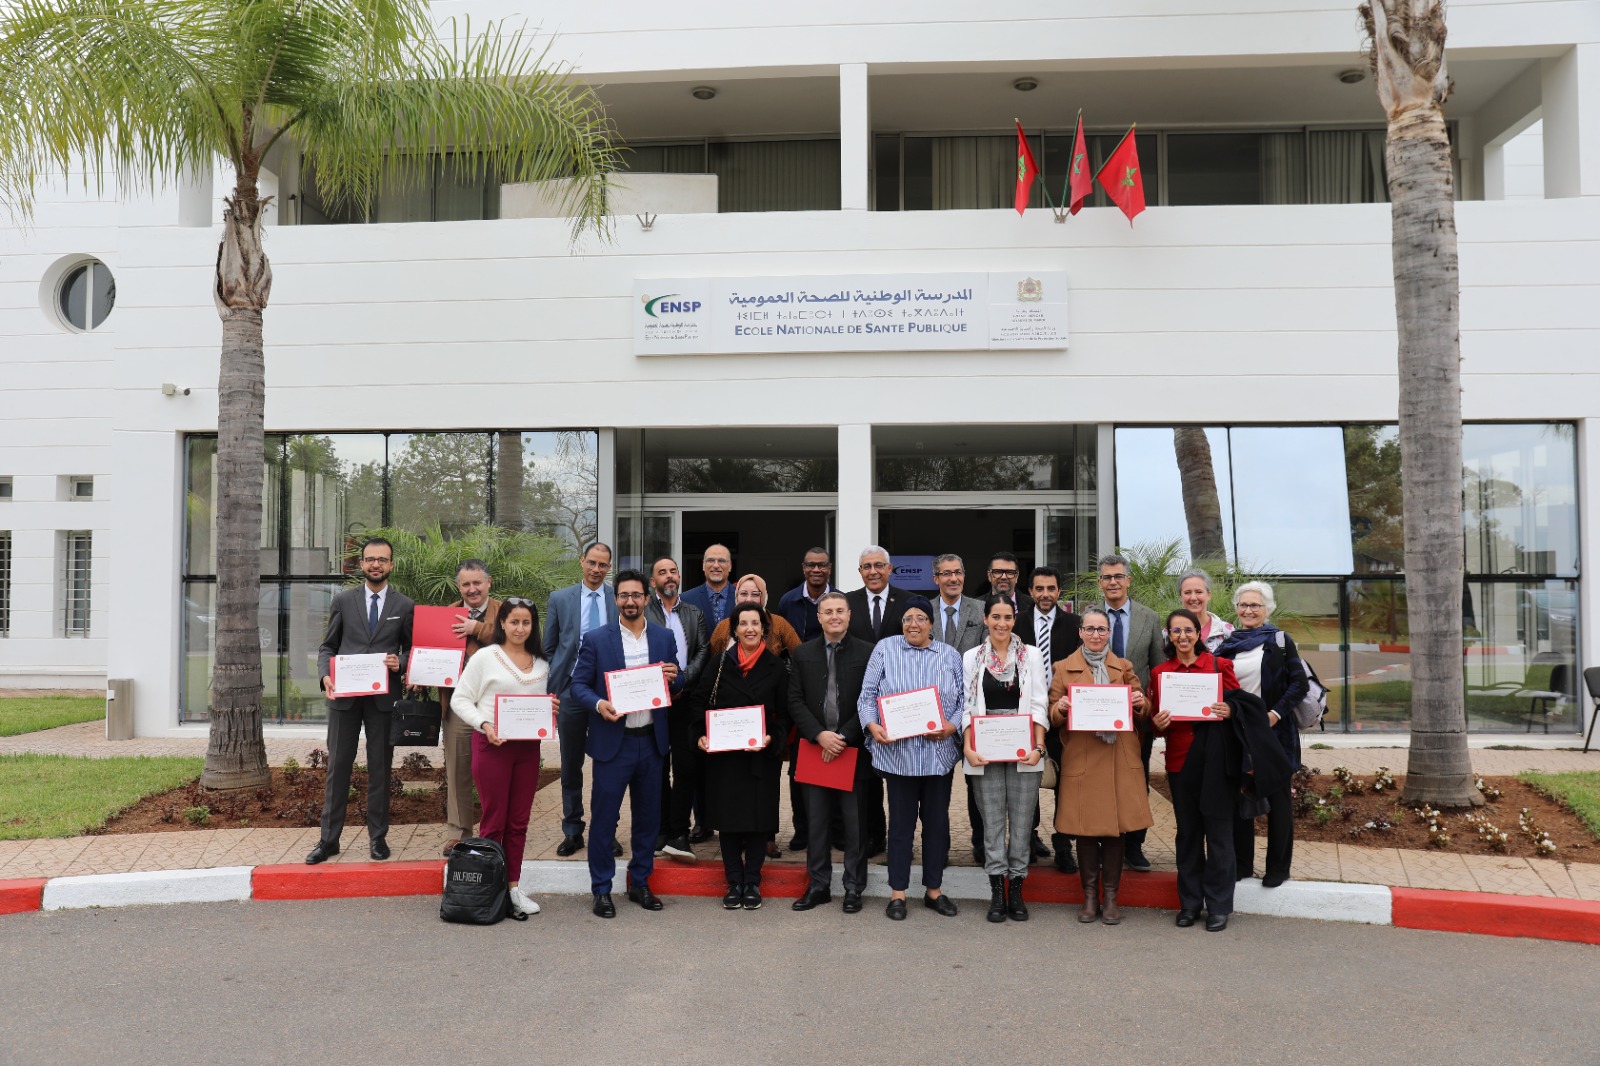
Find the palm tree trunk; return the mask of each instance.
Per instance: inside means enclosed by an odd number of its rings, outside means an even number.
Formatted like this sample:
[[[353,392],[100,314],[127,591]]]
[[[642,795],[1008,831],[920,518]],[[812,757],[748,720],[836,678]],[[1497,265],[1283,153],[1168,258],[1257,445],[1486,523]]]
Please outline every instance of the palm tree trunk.
[[[503,528],[519,531],[526,529],[526,520],[524,512],[524,475],[521,431],[506,431],[499,434],[496,451],[497,465],[495,473],[495,524]]]
[[[224,211],[224,231],[217,262],[216,293],[222,305],[223,336],[219,380],[216,628],[209,740],[201,786],[220,789],[257,788],[270,782],[263,737],[261,651],[258,632],[264,438],[264,367],[262,315],[271,288],[271,270],[261,244],[261,204],[254,174],[240,167],[238,184]]]
[[[1401,452],[1405,569],[1411,649],[1412,711],[1405,802],[1461,807],[1483,802],[1476,790],[1465,730],[1462,611],[1464,564],[1463,542],[1459,324],[1459,274],[1450,150],[1442,106],[1451,86],[1444,70],[1445,20],[1440,0],[1381,0],[1360,8],[1372,41],[1379,94],[1388,116],[1386,155],[1392,218],[1392,245],[1399,361],[1399,440]]]
[[[1180,478],[1184,511],[1187,523],[1191,559],[1225,561],[1226,554],[1220,503],[1212,462],[1212,454],[1203,427],[1174,427],[1174,447]]]

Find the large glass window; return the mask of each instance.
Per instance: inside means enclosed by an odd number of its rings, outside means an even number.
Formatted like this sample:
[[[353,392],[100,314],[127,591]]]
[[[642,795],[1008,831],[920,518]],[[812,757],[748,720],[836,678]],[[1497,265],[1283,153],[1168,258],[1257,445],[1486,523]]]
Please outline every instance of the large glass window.
[[[390,499],[389,524],[420,533],[438,525],[448,534],[489,521],[488,479],[491,462],[490,435],[481,433],[391,434],[388,439],[388,476]]]
[[[1577,653],[1577,581],[1470,581],[1465,592],[1467,707],[1469,726],[1476,729],[1513,729],[1568,732],[1578,729],[1580,681]]]
[[[1463,446],[1467,569],[1472,573],[1576,576],[1578,548],[1575,435],[1572,423],[1541,424],[1480,424],[1464,427]]]
[[[350,202],[334,203],[324,194],[317,181],[315,167],[308,163],[302,170],[300,215],[292,221],[301,224],[330,224],[451,221],[499,218],[499,178],[472,163],[473,157],[435,151],[416,163],[420,172],[405,182],[382,178],[366,212]]]
[[[673,429],[647,430],[619,439],[619,490],[656,494],[709,493],[836,492],[838,483],[837,435],[833,429],[799,427],[753,431],[727,428],[701,430]],[[636,463],[640,482],[634,485]]]
[[[1021,426],[932,426],[880,427],[874,431],[876,490],[880,492],[1077,490],[1092,491],[1096,485],[1097,427],[1086,425]]]
[[[343,561],[362,531],[384,524],[385,437],[381,434],[298,434],[284,438],[286,478],[282,488],[286,502],[283,526],[288,549],[287,572],[299,576],[322,576],[353,572]]]

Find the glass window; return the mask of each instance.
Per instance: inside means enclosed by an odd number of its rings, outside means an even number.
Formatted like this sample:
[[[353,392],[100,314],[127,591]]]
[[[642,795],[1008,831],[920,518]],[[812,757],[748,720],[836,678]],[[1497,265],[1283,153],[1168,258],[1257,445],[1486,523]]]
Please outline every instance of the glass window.
[[[834,429],[797,428],[761,430],[722,429],[710,430],[648,430],[643,432],[643,491],[649,493],[715,493],[836,492],[838,483],[837,438]],[[626,485],[619,473],[619,492]]]
[[[837,139],[779,141],[713,142],[708,147],[710,170],[718,176],[719,212],[806,210],[838,210],[841,204],[840,143]]]
[[[1185,557],[1191,557],[1191,541],[1214,542],[1218,533],[1231,558],[1233,546],[1233,493],[1230,477],[1227,430],[1219,427],[1129,427],[1115,430],[1115,463],[1117,514],[1117,542],[1126,546],[1178,544]],[[1186,476],[1189,497],[1197,501],[1216,500],[1216,519],[1205,518],[1210,506],[1200,503],[1194,508],[1196,519],[1192,530],[1184,500]]]
[[[1394,425],[1347,426],[1344,430],[1345,470],[1347,484],[1353,572],[1359,574],[1399,573],[1404,567],[1403,517],[1398,430]]]
[[[1329,690],[1323,731],[1339,731],[1342,727],[1343,699],[1347,680],[1344,675],[1342,646],[1344,642],[1340,609],[1341,591],[1339,582],[1281,581],[1272,585],[1278,606],[1269,620],[1293,639],[1302,658],[1309,664]],[[1214,601],[1211,606],[1213,612],[1231,621],[1236,621],[1230,604]]]
[[[1235,427],[1229,431],[1236,544],[1234,558],[1249,568],[1280,574],[1349,574],[1352,568],[1350,539],[1347,533],[1348,510],[1343,437],[1338,427]]]
[[[642,570],[657,558],[672,554],[672,516],[670,512],[619,510],[617,521],[618,551],[613,573],[629,568]],[[692,587],[701,582],[685,578],[684,587]]]
[[[382,434],[299,434],[285,438],[287,512],[282,524],[287,527],[289,573],[304,576],[323,576],[345,572],[344,558],[355,539],[366,529],[383,525],[385,440]]]
[[[1572,423],[1539,424],[1475,424],[1464,427],[1463,454],[1465,472],[1464,511],[1467,571],[1476,574],[1522,574],[1576,576],[1578,555],[1575,432]]]
[[[1349,652],[1345,677],[1352,731],[1383,732],[1408,731],[1411,713],[1411,692],[1409,626],[1405,585],[1402,580],[1365,579],[1350,581],[1347,586],[1349,621]]]
[[[0,637],[9,637],[11,608],[12,564],[12,532],[8,530],[0,532]]]
[[[332,599],[345,585],[334,582],[295,582],[283,586],[281,622],[274,619],[280,627],[282,654],[276,657],[278,695],[274,712],[278,721],[326,721],[326,704],[322,697],[318,657],[319,648],[326,634]]]
[[[208,721],[213,676],[216,620],[216,586],[212,581],[185,581],[183,588],[183,657],[180,684],[180,720],[188,722]],[[313,700],[285,700],[283,681],[286,667],[279,629],[286,619],[292,630],[299,620],[292,610],[286,614],[283,608],[286,594],[307,586],[282,584],[276,580],[263,582],[260,590],[256,621],[262,656],[263,712],[264,721],[280,723],[291,720],[326,721],[325,705],[320,696],[320,680]],[[325,608],[319,621],[313,620],[309,623],[325,627],[327,615]],[[314,670],[315,651],[321,640],[320,630],[312,647]]]
[[[1473,731],[1578,731],[1580,720],[1577,632],[1578,599],[1576,581],[1515,582],[1470,581],[1466,591],[1466,657],[1468,726]]]
[[[1166,204],[1179,205],[1304,203],[1306,199],[1305,164],[1305,138],[1303,133],[1169,133],[1166,138],[1168,191]]]
[[[873,207],[879,211],[894,211],[901,209],[900,174],[900,155],[901,137],[897,134],[880,134],[873,137],[873,163],[872,167]]]
[[[623,151],[621,158],[624,169],[640,173],[685,174],[707,174],[707,147],[705,141],[696,141],[691,143],[631,146]]]
[[[1070,490],[1092,491],[1096,483],[1097,428],[1093,426],[967,426],[882,426],[874,429],[876,490],[882,492]]]
[[[90,331],[101,326],[114,306],[116,294],[115,281],[109,269],[102,263],[91,260],[73,268],[65,275],[58,291],[58,307],[63,320],[75,330]]]
[[[437,524],[448,534],[488,522],[488,473],[491,456],[490,435],[485,433],[423,433],[415,434],[391,434],[388,439],[388,481],[391,498],[387,524],[419,534]]]
[[[541,533],[564,541],[575,552],[598,537],[598,434],[591,430],[531,432],[501,431],[495,438],[494,523],[503,527]]]
[[[87,637],[91,635],[92,605],[92,533],[88,531],[71,531],[61,533],[62,583],[61,587],[62,605],[63,635],[69,637]]]

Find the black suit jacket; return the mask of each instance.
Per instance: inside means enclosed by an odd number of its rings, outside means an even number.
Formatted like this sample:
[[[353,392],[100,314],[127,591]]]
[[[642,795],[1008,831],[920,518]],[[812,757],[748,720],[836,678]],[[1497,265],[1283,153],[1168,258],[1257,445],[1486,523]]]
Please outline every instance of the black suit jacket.
[[[368,592],[364,584],[341,591],[333,597],[325,639],[319,649],[319,677],[329,677],[331,659],[336,655],[371,654],[396,654],[400,661],[401,671],[390,673],[389,693],[372,697],[381,709],[390,710],[402,690],[404,670],[412,642],[414,601],[390,586],[383,601],[383,609],[376,631],[368,634]],[[329,700],[333,708],[343,710],[353,705],[350,698]]]
[[[852,614],[848,634],[872,644],[888,636],[901,635],[901,621],[904,614],[906,601],[911,594],[906,590],[890,585],[884,591],[884,602],[882,606],[882,624],[875,633],[871,623],[872,619],[870,593],[864,587],[845,594]]]
[[[689,693],[698,680],[707,662],[709,651],[709,636],[702,612],[695,605],[684,602],[680,596],[678,612],[683,629],[686,648],[683,686],[681,691]],[[659,598],[653,596],[646,602],[645,613],[648,621],[667,628],[665,613]]]
[[[1080,616],[1062,610],[1057,607],[1051,628],[1050,667],[1065,659],[1078,649],[1082,642],[1079,631],[1082,623]],[[1018,617],[1015,632],[1024,643],[1038,647],[1035,630],[1035,612],[1030,602],[1026,612]]]
[[[788,687],[788,711],[801,736],[813,742],[826,728],[823,707],[827,681],[827,654],[825,637],[818,637],[801,645],[790,653],[790,683]],[[849,746],[860,747],[863,741],[863,730],[857,709],[866,669],[874,648],[874,644],[847,634],[842,639],[835,663],[840,719],[837,731]]]

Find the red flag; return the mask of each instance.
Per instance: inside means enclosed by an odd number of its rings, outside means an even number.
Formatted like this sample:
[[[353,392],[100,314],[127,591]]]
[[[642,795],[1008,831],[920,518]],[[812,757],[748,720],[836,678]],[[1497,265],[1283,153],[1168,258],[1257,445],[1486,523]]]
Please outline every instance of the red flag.
[[[1019,215],[1024,213],[1030,197],[1033,184],[1040,170],[1018,120],[1017,125],[1018,145],[1017,168],[1017,180],[1015,196],[1015,208]]]
[[[1139,164],[1133,126],[1110,155],[1098,173],[1096,179],[1109,196],[1129,219],[1131,227],[1134,216],[1146,209],[1141,170]]]
[[[1069,189],[1068,198],[1071,216],[1077,214],[1093,190],[1093,179],[1087,153],[1086,142],[1080,113],[1078,117],[1069,175]]]

